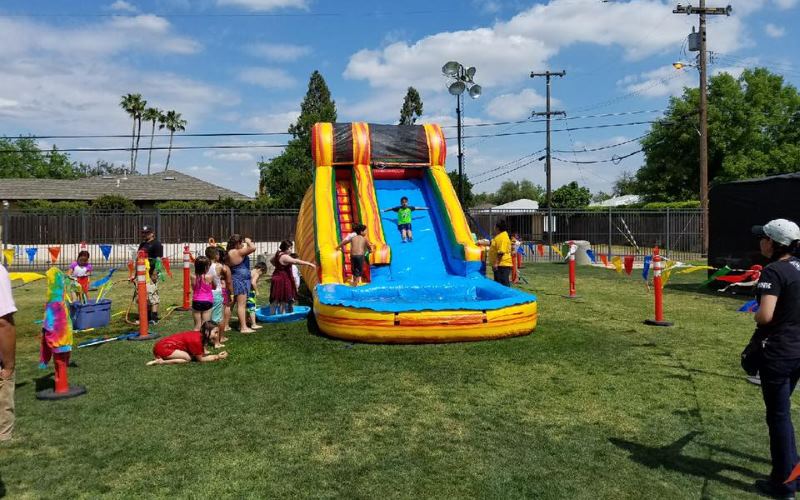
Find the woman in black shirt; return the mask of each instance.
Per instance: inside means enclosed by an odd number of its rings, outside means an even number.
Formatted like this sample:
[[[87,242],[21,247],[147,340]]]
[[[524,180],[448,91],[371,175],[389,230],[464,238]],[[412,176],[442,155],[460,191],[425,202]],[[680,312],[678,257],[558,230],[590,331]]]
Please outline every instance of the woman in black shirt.
[[[769,431],[772,468],[769,479],[756,481],[756,488],[762,493],[779,498],[794,498],[798,482],[784,483],[799,462],[790,410],[790,397],[800,377],[800,261],[792,255],[797,249],[800,238],[800,228],[793,222],[783,219],[776,219],[762,226],[753,226],[753,233],[759,238],[760,252],[771,261],[764,269],[758,282],[756,292],[759,308],[755,316],[757,326],[755,335],[763,341],[763,359],[760,369],[761,385]]]

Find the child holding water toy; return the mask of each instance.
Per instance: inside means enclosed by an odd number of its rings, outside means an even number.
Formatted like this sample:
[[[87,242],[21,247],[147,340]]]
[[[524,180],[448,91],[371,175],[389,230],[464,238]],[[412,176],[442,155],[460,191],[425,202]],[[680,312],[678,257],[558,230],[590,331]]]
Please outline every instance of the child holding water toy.
[[[198,331],[191,331],[179,333],[163,338],[156,343],[153,349],[154,359],[146,364],[147,366],[177,364],[189,363],[193,360],[200,362],[212,362],[226,359],[228,354],[224,351],[217,354],[208,354],[205,347],[219,343],[220,332],[217,324],[212,321],[205,321]]]
[[[257,291],[258,280],[266,274],[267,268],[266,263],[260,262],[256,264],[251,272],[251,287],[247,301],[247,310],[250,321],[250,328],[255,329],[259,329],[263,327],[257,324],[256,319],[256,311],[257,307],[256,298],[258,294]]]
[[[397,223],[399,232],[400,231],[403,243],[413,241],[413,237],[411,223],[411,215],[414,210],[429,210],[429,208],[422,206],[412,206],[408,205],[408,198],[404,196],[400,199],[401,205],[383,210],[383,212],[393,211],[398,213]]]
[[[374,247],[364,235],[367,229],[364,224],[356,224],[354,227],[354,232],[349,234],[336,248],[336,250],[342,249],[348,242],[351,246],[350,256],[351,258],[351,286],[359,286],[363,273],[363,269],[367,250],[372,251]]]
[[[88,297],[90,276],[93,270],[92,266],[89,262],[90,255],[88,251],[83,250],[78,253],[76,261],[73,261],[69,267],[67,274],[69,276],[79,284],[82,290],[82,294],[84,297]]]

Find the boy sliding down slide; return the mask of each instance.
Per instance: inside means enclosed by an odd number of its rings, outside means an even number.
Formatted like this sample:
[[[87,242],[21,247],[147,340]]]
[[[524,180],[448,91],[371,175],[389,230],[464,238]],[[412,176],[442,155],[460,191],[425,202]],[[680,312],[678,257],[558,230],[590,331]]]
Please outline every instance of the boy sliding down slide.
[[[191,331],[179,333],[161,339],[154,345],[153,352],[155,359],[148,362],[146,366],[190,363],[193,359],[199,362],[213,362],[227,358],[228,353],[224,351],[210,356],[204,347],[211,345],[219,344],[219,330],[217,324],[212,321],[207,321],[201,325],[201,331]]]
[[[368,241],[364,235],[367,228],[362,224],[356,224],[353,228],[354,232],[349,234],[336,248],[336,250],[342,249],[348,242],[351,246],[351,269],[352,273],[351,282],[351,286],[358,286],[361,280],[367,249],[373,251],[373,245]]]
[[[422,206],[408,206],[408,198],[404,196],[401,199],[401,205],[383,210],[383,212],[393,211],[398,213],[398,218],[397,222],[399,231],[401,232],[402,242],[405,243],[406,241],[411,242],[413,241],[413,237],[411,225],[411,213],[415,210],[430,210],[426,207]]]

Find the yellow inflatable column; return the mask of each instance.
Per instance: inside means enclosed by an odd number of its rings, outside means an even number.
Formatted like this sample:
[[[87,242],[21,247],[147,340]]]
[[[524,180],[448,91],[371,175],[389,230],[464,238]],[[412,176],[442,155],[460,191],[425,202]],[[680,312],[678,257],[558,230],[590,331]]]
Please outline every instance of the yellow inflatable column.
[[[357,208],[359,212],[359,221],[367,226],[367,239],[375,246],[374,250],[370,255],[370,264],[377,265],[390,264],[390,248],[385,240],[370,164],[371,160],[371,153],[369,127],[368,123],[352,123],[353,147],[353,182],[356,193]]]
[[[316,237],[316,250],[319,267],[318,272],[321,284],[336,283],[343,283],[343,276],[342,263],[340,252],[334,248],[339,244],[334,203],[335,196],[335,172],[332,165],[333,161],[333,125],[329,123],[316,123],[312,130],[312,152],[316,167],[314,178],[314,221]]]
[[[314,234],[314,189],[312,184],[307,190],[304,196],[298,216],[295,238],[295,246],[300,259],[318,264]],[[318,270],[307,266],[299,266],[300,272],[309,289],[313,291],[319,282]]]
[[[456,193],[444,167],[444,162],[446,155],[446,147],[441,127],[437,125],[427,124],[424,126],[428,143],[430,163],[430,170],[433,180],[443,199],[447,216],[453,229],[456,240],[463,248],[465,261],[480,262],[482,250],[474,243],[470,229]]]

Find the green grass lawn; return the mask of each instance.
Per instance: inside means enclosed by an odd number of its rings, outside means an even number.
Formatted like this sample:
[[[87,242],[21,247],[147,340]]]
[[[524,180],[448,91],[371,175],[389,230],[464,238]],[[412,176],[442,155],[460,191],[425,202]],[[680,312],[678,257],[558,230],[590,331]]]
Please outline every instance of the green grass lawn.
[[[759,389],[745,381],[737,359],[752,330],[752,317],[735,311],[746,299],[725,297],[698,290],[702,273],[674,277],[666,293],[665,310],[673,328],[659,330],[641,323],[652,316],[652,299],[639,275],[628,277],[608,270],[579,267],[578,300],[567,300],[566,265],[529,265],[523,272],[539,299],[539,327],[532,335],[508,340],[455,344],[402,346],[351,344],[308,334],[305,323],[267,327],[246,338],[232,331],[226,362],[147,368],[153,343],[119,342],[74,351],[70,382],[87,386],[87,396],[60,402],[36,401],[34,391],[47,383],[37,366],[38,326],[45,286],[40,282],[14,291],[18,306],[17,430],[13,442],[0,448],[0,478],[9,497],[95,497],[99,496],[441,498],[464,497],[540,498],[753,498],[752,481],[769,471],[767,434]],[[190,314],[177,312],[157,326],[159,332],[170,333],[190,328]],[[180,280],[177,276],[162,289],[162,304],[178,303]],[[128,330],[118,318],[110,329],[77,335],[75,341]],[[120,285],[112,294],[115,312],[126,305],[131,290]]]

